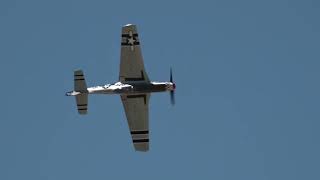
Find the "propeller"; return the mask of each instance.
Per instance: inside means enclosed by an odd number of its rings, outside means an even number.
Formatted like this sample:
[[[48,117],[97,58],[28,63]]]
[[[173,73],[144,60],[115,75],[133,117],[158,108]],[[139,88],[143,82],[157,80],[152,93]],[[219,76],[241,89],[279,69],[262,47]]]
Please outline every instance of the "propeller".
[[[170,97],[172,106],[173,105],[175,104],[175,90],[174,92],[175,88],[175,83],[173,81],[172,68],[170,68],[170,81],[173,85],[173,89],[170,91]]]

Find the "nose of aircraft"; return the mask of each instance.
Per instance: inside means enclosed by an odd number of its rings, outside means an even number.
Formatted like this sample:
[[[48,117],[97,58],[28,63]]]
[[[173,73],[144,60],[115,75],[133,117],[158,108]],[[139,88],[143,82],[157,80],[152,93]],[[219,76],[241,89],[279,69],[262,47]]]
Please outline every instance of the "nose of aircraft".
[[[174,82],[173,81],[172,68],[170,68],[170,81],[172,84],[172,90],[170,90],[170,94],[171,104],[174,105],[175,103],[175,90],[176,86]]]

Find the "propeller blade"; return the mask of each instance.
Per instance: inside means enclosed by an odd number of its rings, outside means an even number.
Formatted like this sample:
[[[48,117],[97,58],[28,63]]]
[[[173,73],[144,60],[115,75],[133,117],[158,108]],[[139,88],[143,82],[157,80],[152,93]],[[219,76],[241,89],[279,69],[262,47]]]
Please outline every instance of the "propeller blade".
[[[171,104],[174,105],[175,105],[175,95],[174,91],[170,91]]]
[[[173,82],[172,72],[172,68],[170,68],[170,82]]]
[[[170,96],[172,106],[173,105],[175,105],[175,93],[174,89],[170,91]],[[170,82],[173,83],[174,88],[175,88],[175,84],[173,82],[172,68],[170,68]]]

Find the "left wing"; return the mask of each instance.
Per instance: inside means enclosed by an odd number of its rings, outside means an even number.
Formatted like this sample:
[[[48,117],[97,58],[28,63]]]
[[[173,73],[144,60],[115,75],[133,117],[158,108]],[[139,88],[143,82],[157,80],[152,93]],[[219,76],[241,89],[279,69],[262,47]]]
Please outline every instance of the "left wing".
[[[124,107],[131,135],[134,146],[136,151],[148,151],[149,149],[149,123],[148,118],[149,110],[148,112],[149,107],[148,107],[150,95],[148,94],[140,94],[138,95],[121,95],[121,99]]]
[[[120,70],[119,79],[120,82],[137,81],[145,81],[149,82],[149,79],[147,74],[145,70],[143,59],[141,51],[140,42],[137,29],[135,25],[129,24],[123,27],[122,26],[121,45]]]

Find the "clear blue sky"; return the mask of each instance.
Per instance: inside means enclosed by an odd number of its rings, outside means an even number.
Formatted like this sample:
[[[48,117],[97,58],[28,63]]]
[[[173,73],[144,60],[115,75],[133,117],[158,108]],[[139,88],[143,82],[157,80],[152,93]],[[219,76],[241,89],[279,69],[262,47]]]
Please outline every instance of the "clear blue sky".
[[[320,70],[320,1],[277,0],[263,1],[258,0],[174,1],[166,0],[152,1],[54,0],[0,0],[0,79],[1,83],[0,106],[0,180],[19,180],[23,179],[38,180],[58,180],[152,179],[165,179],[282,180],[319,179],[320,145],[319,141],[320,113]],[[80,68],[84,70],[88,85],[104,84],[118,80],[120,47],[120,27],[128,23],[138,24],[145,64],[151,80],[169,80],[169,67],[173,67],[177,87],[175,108],[170,106],[169,94],[156,94],[151,97],[150,112],[151,150],[147,153],[134,152],[121,102],[119,96],[92,96],[89,100],[89,115],[78,116],[74,98],[64,96],[65,92],[73,89],[73,70]]]

